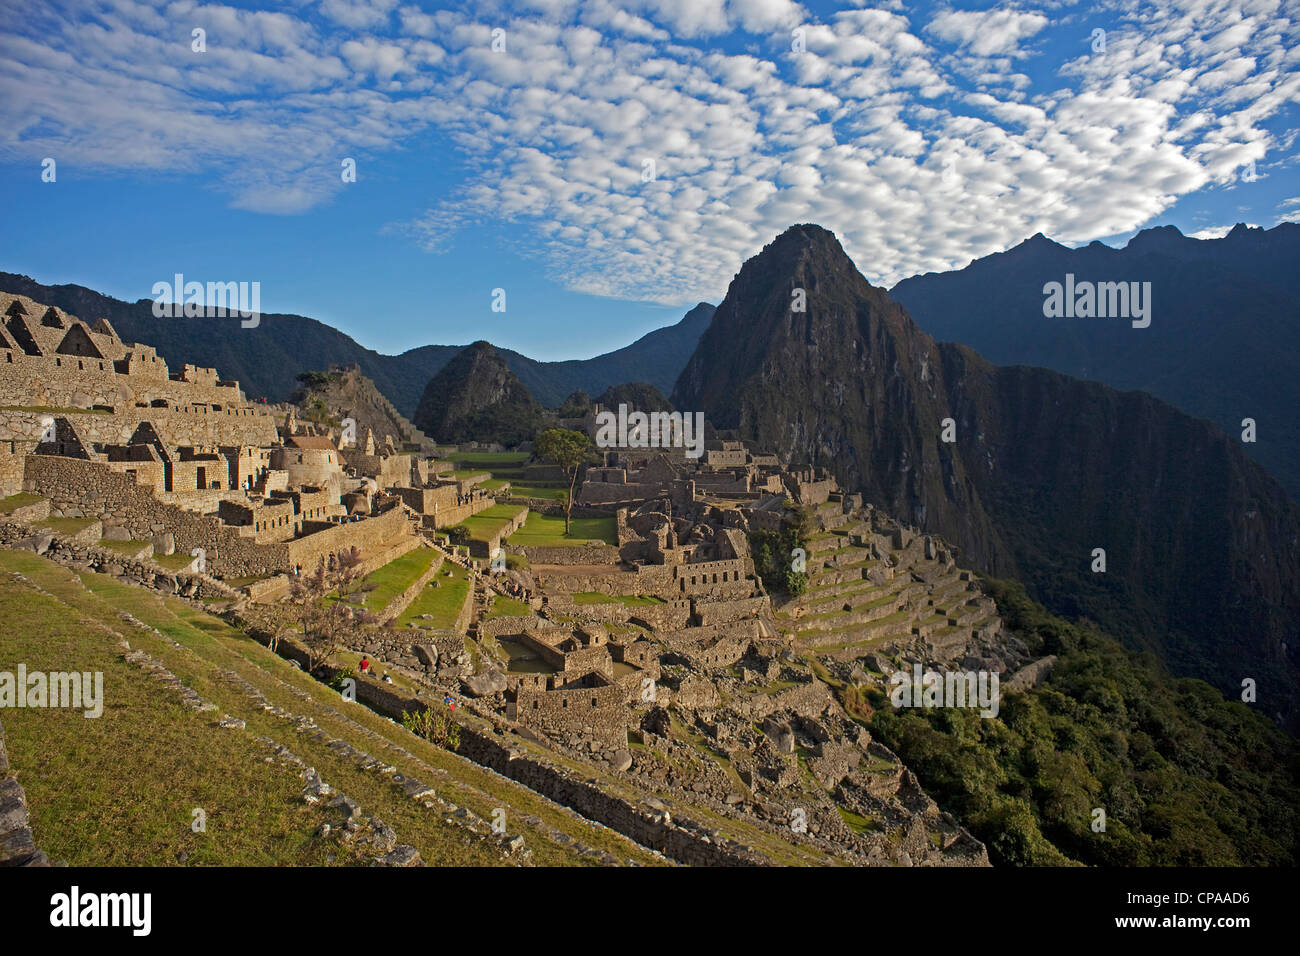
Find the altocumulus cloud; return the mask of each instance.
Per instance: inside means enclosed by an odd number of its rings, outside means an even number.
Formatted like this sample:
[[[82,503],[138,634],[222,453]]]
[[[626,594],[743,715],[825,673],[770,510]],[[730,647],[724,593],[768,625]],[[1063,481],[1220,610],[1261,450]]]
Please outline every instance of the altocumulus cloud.
[[[340,155],[378,155],[437,128],[464,152],[469,176],[438,203],[387,225],[433,251],[450,245],[466,221],[508,221],[567,287],[602,295],[674,303],[717,297],[743,258],[793,221],[816,221],[836,231],[869,278],[884,285],[916,272],[950,268],[1039,231],[1072,242],[1139,228],[1187,192],[1235,182],[1246,167],[1288,146],[1267,125],[1300,96],[1296,19],[1276,0],[1167,0],[1153,5],[1117,0],[1104,9],[1106,51],[1093,53],[1087,38],[1096,12],[1061,2],[1006,4],[976,11],[896,4],[813,13],[792,0],[489,0],[435,10],[393,0],[324,0],[258,11],[187,0],[156,4],[119,0],[86,16],[80,4],[10,5],[0,43],[0,104],[5,158],[24,161],[54,154],[105,171],[169,171],[214,176],[235,206],[268,213],[301,214],[333,198]],[[189,51],[194,28],[207,30],[207,53]],[[496,28],[506,30],[506,53],[490,49]]]

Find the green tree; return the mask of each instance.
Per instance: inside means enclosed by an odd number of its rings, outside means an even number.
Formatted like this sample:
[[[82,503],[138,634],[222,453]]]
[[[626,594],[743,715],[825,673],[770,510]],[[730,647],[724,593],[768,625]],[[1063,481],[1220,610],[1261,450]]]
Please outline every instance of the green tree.
[[[576,479],[581,467],[591,459],[591,442],[587,435],[576,431],[552,427],[543,431],[538,435],[534,444],[534,453],[540,458],[561,467],[568,481],[568,489],[563,501],[565,513],[565,535],[570,534],[570,523]]]

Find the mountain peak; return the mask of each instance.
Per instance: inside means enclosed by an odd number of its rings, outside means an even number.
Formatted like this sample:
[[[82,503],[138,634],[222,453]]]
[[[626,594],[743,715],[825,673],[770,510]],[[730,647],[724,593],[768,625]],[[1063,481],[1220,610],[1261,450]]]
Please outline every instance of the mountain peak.
[[[865,283],[856,266],[845,251],[834,233],[815,223],[793,224],[770,242],[756,255],[745,262],[737,279],[749,272],[751,277],[757,274],[790,276],[796,283],[813,274],[837,275],[848,269]]]
[[[541,408],[498,351],[488,342],[479,340],[461,350],[428,382],[414,418],[416,427],[440,441],[453,443],[474,440],[516,445],[532,439],[542,424]]]
[[[1124,248],[1137,251],[1160,251],[1177,249],[1189,241],[1177,227],[1170,225],[1165,225],[1142,230],[1132,237]]]

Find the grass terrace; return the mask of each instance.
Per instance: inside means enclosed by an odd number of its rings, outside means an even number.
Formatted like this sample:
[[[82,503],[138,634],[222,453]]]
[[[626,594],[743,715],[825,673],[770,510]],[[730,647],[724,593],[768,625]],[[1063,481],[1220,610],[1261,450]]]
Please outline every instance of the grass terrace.
[[[0,514],[9,515],[19,508],[25,507],[40,501],[42,496],[23,492],[0,499]]]
[[[89,572],[79,576],[32,554],[0,551],[0,613],[10,625],[0,631],[0,660],[24,660],[33,671],[102,671],[104,710],[98,720],[61,708],[7,709],[4,716],[9,758],[27,791],[36,845],[73,866],[258,865],[366,865],[371,861],[353,848],[317,835],[322,822],[338,823],[337,812],[303,803],[297,771],[266,761],[270,750],[256,738],[265,735],[283,743],[329,782],[396,830],[399,841],[413,845],[428,864],[454,867],[512,865],[488,844],[464,838],[461,829],[444,824],[442,814],[408,798],[387,776],[361,770],[353,760],[265,711],[222,675],[231,670],[281,708],[313,719],[325,733],[348,741],[411,777],[437,783],[439,795],[489,820],[495,807],[511,807],[512,832],[519,825],[537,866],[592,864],[569,849],[573,839],[643,864],[660,863],[652,855],[614,832],[576,817],[531,791],[457,757],[359,705],[343,704],[337,692],[317,682],[238,630],[184,603]],[[184,708],[177,694],[122,659],[121,639],[159,659],[182,681],[218,709],[205,714]],[[122,621],[123,610],[180,643],[180,647]],[[246,721],[246,729],[217,728],[214,715],[226,713]],[[194,833],[190,825],[194,807],[206,810],[206,832]],[[543,830],[515,822],[531,814],[542,818]],[[12,577],[13,570],[28,576],[43,592]],[[569,841],[552,839],[547,828],[557,828]]]
[[[505,617],[526,617],[532,613],[531,607],[525,602],[503,595],[494,595],[485,619],[489,619]]]
[[[468,572],[461,566],[448,562],[397,619],[396,623],[399,628],[407,627],[413,623],[435,629],[454,627],[462,609],[471,592]],[[428,621],[421,618],[426,614],[433,616]],[[452,571],[450,575],[444,573],[448,570]]]
[[[168,571],[185,571],[197,560],[195,556],[182,553],[175,553],[170,555],[153,555],[152,562]]]
[[[42,521],[34,523],[32,527],[43,527],[52,532],[71,536],[79,533],[94,523],[96,519],[84,518],[51,517]]]
[[[118,540],[101,539],[98,543],[99,547],[114,551],[132,558],[138,557],[148,549],[148,556],[152,557],[152,542],[142,540],[128,540],[124,541]],[[191,556],[190,561],[194,560]]]
[[[616,521],[615,517],[581,518],[572,518],[570,535],[564,535],[564,516],[543,515],[535,512],[529,515],[525,525],[508,539],[509,544],[521,546],[550,546],[581,545],[591,543],[604,543],[612,545],[617,543]]]
[[[438,556],[438,552],[431,548],[421,547],[415,549],[372,572],[364,578],[358,595],[366,609],[378,614],[428,570]]]
[[[575,604],[586,605],[619,602],[629,607],[651,606],[666,603],[664,599],[651,595],[609,595],[597,592],[577,592],[572,595]]]
[[[515,497],[528,498],[533,498],[556,501],[562,501],[567,489],[559,487],[552,487],[530,486],[511,483],[511,495]]]
[[[492,506],[462,521],[461,526],[467,529],[471,539],[487,542],[492,540],[502,532],[518,514],[526,510],[526,506],[502,504]]]

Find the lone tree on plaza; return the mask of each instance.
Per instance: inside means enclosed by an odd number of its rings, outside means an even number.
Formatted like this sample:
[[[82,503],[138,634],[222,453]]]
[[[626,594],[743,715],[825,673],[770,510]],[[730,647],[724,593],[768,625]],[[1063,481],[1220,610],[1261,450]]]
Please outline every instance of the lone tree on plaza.
[[[565,534],[569,535],[574,488],[579,470],[591,457],[591,442],[587,435],[581,432],[559,428],[551,428],[541,432],[533,445],[536,456],[560,467],[568,480],[569,486],[564,499],[565,519]]]

